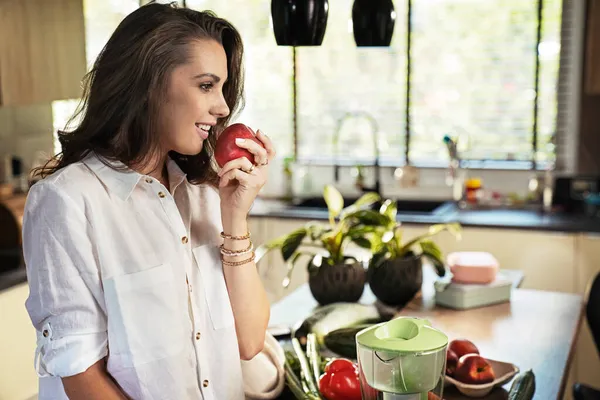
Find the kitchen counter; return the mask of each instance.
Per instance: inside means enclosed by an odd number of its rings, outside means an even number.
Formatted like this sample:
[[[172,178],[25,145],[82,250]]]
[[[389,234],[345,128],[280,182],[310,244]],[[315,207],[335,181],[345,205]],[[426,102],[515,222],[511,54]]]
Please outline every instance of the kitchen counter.
[[[501,209],[493,210],[459,210],[455,206],[445,211],[431,214],[425,213],[398,213],[397,220],[407,224],[429,224],[453,222],[457,222],[465,226],[489,228],[498,228],[583,233],[600,233],[600,218],[593,218],[581,215],[571,215],[558,213],[550,214],[545,214],[538,211]],[[259,217],[318,220],[327,220],[328,216],[326,209],[297,207],[283,201],[266,199],[258,199],[250,212],[250,216]]]
[[[571,389],[567,387],[567,376],[574,349],[575,340],[582,317],[582,296],[573,294],[522,289],[513,289],[510,302],[472,309],[458,311],[435,306],[435,291],[431,281],[424,275],[422,291],[408,305],[398,312],[395,316],[408,316],[428,319],[433,325],[447,334],[451,340],[457,338],[468,338],[476,344],[484,356],[493,359],[513,363],[522,371],[532,369],[536,376],[536,392],[533,400],[561,400],[565,391]],[[305,284],[271,307],[270,326],[291,326],[311,313],[317,305],[310,292],[309,285]],[[508,383],[483,398],[487,400],[505,400],[512,383]],[[444,390],[444,398],[450,400],[468,400],[469,398],[460,394],[456,388],[450,387]],[[363,304],[374,304],[375,298],[371,291],[365,286],[365,291],[359,302]]]

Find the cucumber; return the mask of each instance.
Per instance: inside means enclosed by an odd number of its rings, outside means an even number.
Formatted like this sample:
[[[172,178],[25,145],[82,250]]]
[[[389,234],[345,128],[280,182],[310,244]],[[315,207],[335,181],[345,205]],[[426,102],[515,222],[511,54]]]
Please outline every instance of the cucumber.
[[[535,376],[531,369],[527,371],[518,375],[514,380],[509,391],[508,400],[530,400],[533,398],[535,390]]]
[[[361,324],[350,327],[340,328],[328,333],[324,338],[324,345],[331,351],[341,356],[355,360],[357,357],[356,338],[356,334],[362,330],[373,325],[374,324]]]
[[[319,345],[323,345],[325,335],[334,330],[354,325],[368,321],[381,321],[381,317],[377,309],[374,305],[367,305],[356,303],[335,303],[317,308],[310,316],[303,320],[298,322],[292,330],[292,337],[297,338],[304,350],[306,347],[308,333],[315,333]]]

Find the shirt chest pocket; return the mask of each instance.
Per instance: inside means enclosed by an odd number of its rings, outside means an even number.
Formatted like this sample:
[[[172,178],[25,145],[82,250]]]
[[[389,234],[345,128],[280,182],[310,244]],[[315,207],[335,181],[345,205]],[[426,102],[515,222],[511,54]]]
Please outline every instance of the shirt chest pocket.
[[[220,258],[220,252],[219,248],[213,245],[205,245],[197,247],[192,250],[197,266],[199,270],[209,311],[210,316],[214,329],[220,329],[230,327],[234,325],[234,318],[224,276],[222,264]]]
[[[183,346],[183,329],[181,314],[173,276],[172,265],[164,264],[137,272],[111,278],[103,281],[106,299],[106,303],[109,319],[109,344],[111,357],[115,357],[123,367],[131,367],[174,355],[180,352]]]

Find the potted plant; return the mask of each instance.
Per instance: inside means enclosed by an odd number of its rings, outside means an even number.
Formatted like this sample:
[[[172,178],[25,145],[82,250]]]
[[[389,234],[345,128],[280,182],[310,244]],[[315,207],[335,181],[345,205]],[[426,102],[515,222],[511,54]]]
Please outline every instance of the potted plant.
[[[380,208],[379,213],[383,218],[381,224],[369,234],[373,254],[368,267],[368,282],[373,293],[383,303],[394,306],[403,306],[410,301],[421,288],[422,282],[422,264],[423,258],[429,259],[439,276],[444,276],[446,272],[442,252],[437,244],[431,238],[444,231],[448,231],[456,237],[460,238],[461,226],[457,223],[431,225],[426,234],[404,241],[401,224],[396,222],[397,207],[394,201],[386,200]]]
[[[328,208],[328,223],[311,222],[293,232],[257,247],[256,255],[257,261],[271,250],[280,249],[283,260],[287,263],[288,271],[283,283],[287,287],[292,272],[300,256],[309,254],[310,258],[307,267],[309,277],[308,282],[312,294],[319,304],[323,305],[335,302],[357,302],[362,295],[366,281],[366,268],[356,255],[348,252],[347,245],[352,242],[359,246],[370,250],[372,245],[367,237],[387,221],[384,215],[372,209],[372,205],[381,200],[378,194],[366,193],[353,204],[345,208],[343,198],[333,186],[329,185],[324,188],[323,196]]]

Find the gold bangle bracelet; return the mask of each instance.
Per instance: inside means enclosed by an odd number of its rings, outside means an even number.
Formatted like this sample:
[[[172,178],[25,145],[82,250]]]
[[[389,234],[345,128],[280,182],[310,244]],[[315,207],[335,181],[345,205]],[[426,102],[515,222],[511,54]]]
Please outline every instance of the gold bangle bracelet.
[[[224,260],[222,256],[221,258],[224,265],[233,266],[238,266],[246,264],[251,262],[254,261],[255,257],[255,253],[253,251],[252,254],[250,258],[243,260],[235,262],[229,261]]]
[[[244,249],[240,250],[234,250],[226,249],[222,243],[220,246],[220,250],[221,254],[228,256],[239,256],[247,254],[253,251],[254,250],[254,246],[252,242],[253,241],[250,241],[248,247]]]
[[[245,240],[250,238],[251,236],[250,232],[243,236],[234,236],[227,234],[226,235],[223,231],[222,233],[221,231],[220,236],[225,239],[236,240]]]

